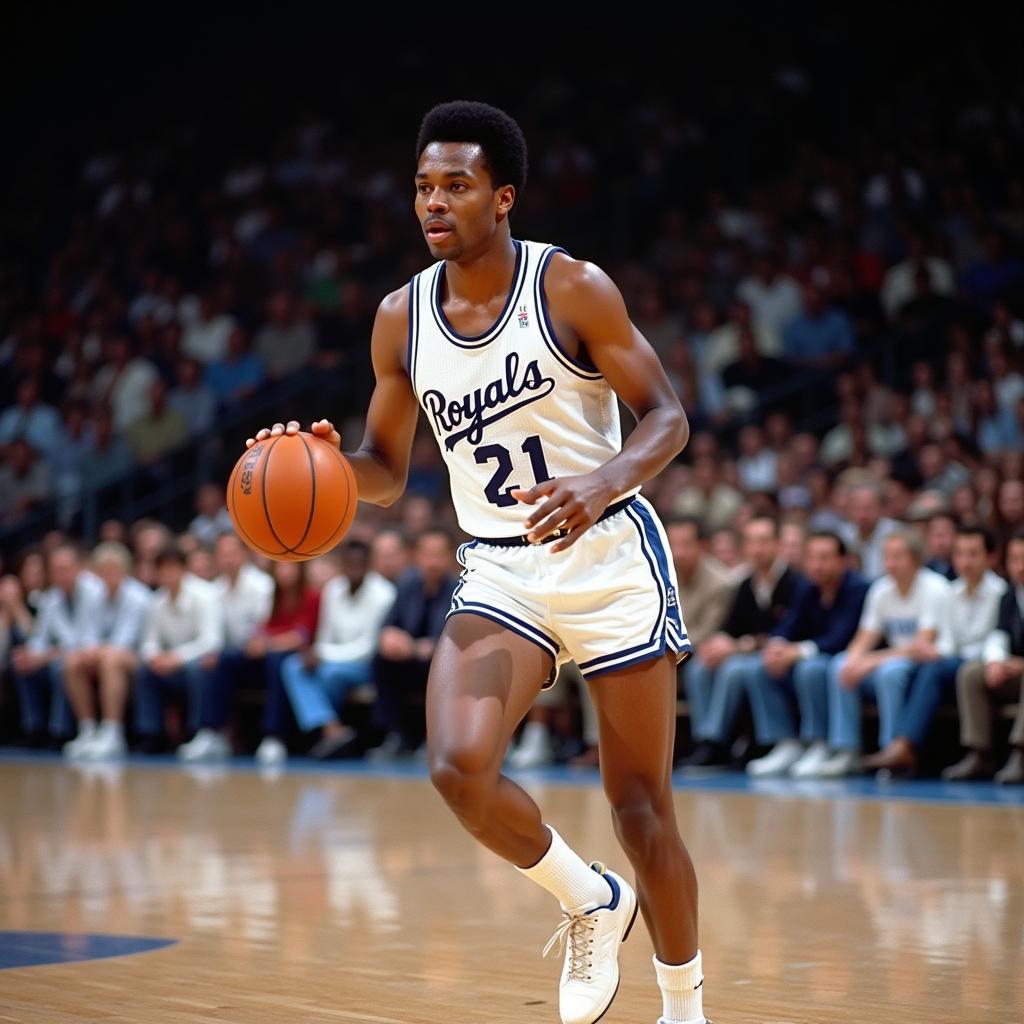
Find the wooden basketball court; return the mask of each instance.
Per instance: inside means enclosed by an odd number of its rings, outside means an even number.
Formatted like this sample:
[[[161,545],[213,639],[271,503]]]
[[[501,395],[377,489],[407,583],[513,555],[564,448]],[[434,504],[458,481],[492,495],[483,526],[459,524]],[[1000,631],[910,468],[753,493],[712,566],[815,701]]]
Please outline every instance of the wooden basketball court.
[[[539,955],[560,917],[553,899],[477,844],[456,824],[419,767],[398,771],[295,769],[267,777],[247,766],[186,771],[167,761],[76,768],[47,757],[0,759],[0,962],[0,1021],[21,1024],[104,1022],[310,1024],[557,1024],[557,960]],[[715,1024],[871,1022],[1020,1024],[1024,1017],[1024,793],[921,784],[923,800],[880,796],[871,785],[777,783],[751,790],[741,778],[680,782],[676,809],[700,875],[706,1010]],[[595,776],[519,776],[578,852],[626,871]],[[654,1024],[662,1008],[641,920],[623,949],[621,990],[605,1022]],[[169,940],[144,952],[110,957],[87,937]]]

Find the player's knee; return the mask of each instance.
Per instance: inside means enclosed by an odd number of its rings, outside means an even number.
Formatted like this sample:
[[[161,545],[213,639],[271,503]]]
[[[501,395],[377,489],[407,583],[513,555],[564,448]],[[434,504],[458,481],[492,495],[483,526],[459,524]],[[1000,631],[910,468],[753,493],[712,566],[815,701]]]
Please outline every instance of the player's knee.
[[[484,813],[490,802],[496,782],[489,760],[478,747],[456,745],[439,749],[432,755],[430,763],[430,781],[452,809],[461,816],[476,817]]]
[[[624,792],[621,797],[612,797],[611,802],[613,821],[617,836],[629,855],[643,857],[658,843],[670,816],[670,805],[658,794],[643,784],[638,784]]]

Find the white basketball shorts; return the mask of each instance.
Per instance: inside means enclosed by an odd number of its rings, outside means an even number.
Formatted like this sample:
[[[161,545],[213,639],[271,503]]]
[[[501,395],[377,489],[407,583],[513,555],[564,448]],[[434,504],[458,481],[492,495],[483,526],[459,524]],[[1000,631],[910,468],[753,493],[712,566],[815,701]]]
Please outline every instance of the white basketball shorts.
[[[590,679],[674,651],[678,664],[693,653],[679,607],[677,579],[663,525],[648,500],[638,493],[628,506],[589,527],[570,548],[552,553],[553,543],[504,546],[473,540],[460,545],[456,556],[463,567],[448,614],[474,613],[495,621],[547,651],[556,661],[546,686],[551,685],[562,663],[575,661],[584,678]]]

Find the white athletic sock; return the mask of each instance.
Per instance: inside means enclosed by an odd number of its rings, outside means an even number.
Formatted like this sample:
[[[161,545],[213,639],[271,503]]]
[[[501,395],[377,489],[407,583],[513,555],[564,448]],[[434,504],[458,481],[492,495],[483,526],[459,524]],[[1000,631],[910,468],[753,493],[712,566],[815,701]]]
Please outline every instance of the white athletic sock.
[[[604,906],[611,902],[612,892],[608,881],[581,859],[564,841],[554,827],[546,825],[552,835],[549,849],[535,865],[525,868],[517,866],[517,870],[553,894],[565,909],[587,911]]]
[[[663,1024],[704,1024],[705,1020],[702,1007],[702,988],[703,976],[701,966],[701,954],[700,949],[689,963],[678,965],[670,965],[662,963],[655,954],[653,958],[658,982],[663,998]]]

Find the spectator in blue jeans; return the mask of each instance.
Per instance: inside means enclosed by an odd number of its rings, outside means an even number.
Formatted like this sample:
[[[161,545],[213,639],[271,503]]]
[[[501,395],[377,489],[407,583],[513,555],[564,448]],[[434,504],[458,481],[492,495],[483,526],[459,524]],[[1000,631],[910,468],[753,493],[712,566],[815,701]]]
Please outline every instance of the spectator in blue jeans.
[[[155,567],[159,589],[150,607],[140,652],[142,663],[135,680],[134,722],[136,731],[144,750],[154,750],[159,746],[163,733],[163,702],[166,692],[185,692],[187,699],[187,727],[190,732],[197,732],[202,718],[204,698],[208,699],[208,679],[222,645],[223,627],[217,592],[213,585],[187,572],[184,552],[174,545],[161,551],[156,558]]]
[[[778,523],[768,516],[754,516],[743,529],[744,558],[752,573],[740,583],[723,627],[700,646],[685,668],[683,679],[689,705],[695,749],[682,763],[686,767],[705,766],[724,763],[727,759],[727,745],[742,706],[746,676],[761,665],[761,650],[768,636],[784,619],[801,579],[785,562],[781,555]]]
[[[953,565],[958,578],[950,585],[950,612],[934,646],[934,659],[921,663],[911,678],[907,701],[897,722],[894,738],[878,753],[864,759],[863,768],[901,774],[915,772],[917,765],[917,750],[923,742],[937,710],[943,702],[955,704],[957,672],[964,661],[981,659],[987,638],[996,625],[1000,602],[1006,590],[1006,582],[989,568],[996,549],[994,536],[981,525],[959,527],[953,547]]]
[[[924,546],[920,535],[911,528],[899,528],[887,537],[883,546],[884,575],[870,586],[857,633],[845,653],[837,655],[829,665],[829,743],[832,753],[814,772],[815,777],[839,777],[861,770],[862,724],[862,705],[865,695],[876,699],[879,707],[879,739],[883,747],[893,739],[909,681],[917,665],[934,658],[934,644],[949,610],[949,583],[943,577],[923,566]]]
[[[309,754],[316,759],[329,759],[337,756],[355,737],[355,731],[340,722],[339,715],[347,694],[352,688],[371,681],[371,661],[376,650],[381,626],[394,601],[396,587],[378,573],[369,569],[370,547],[362,540],[350,539],[342,547],[342,573],[327,582],[322,593],[315,644],[289,656],[282,663],[281,671],[286,692],[300,730],[306,733],[319,728],[321,735]]]
[[[790,612],[765,644],[760,665],[745,677],[758,744],[774,744],[770,753],[747,764],[747,773],[753,776],[812,773],[827,757],[828,706],[827,671],[831,658],[847,647],[856,632],[869,584],[849,568],[848,549],[838,533],[823,531],[813,533],[806,542],[803,566],[808,581],[799,589]],[[794,699],[800,708],[799,738],[792,706]]]

